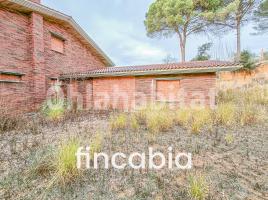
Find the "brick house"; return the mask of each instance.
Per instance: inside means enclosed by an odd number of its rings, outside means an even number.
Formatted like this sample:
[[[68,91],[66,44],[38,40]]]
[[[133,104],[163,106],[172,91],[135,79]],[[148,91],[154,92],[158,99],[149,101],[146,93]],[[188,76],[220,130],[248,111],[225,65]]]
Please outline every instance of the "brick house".
[[[191,62],[137,66],[115,67],[111,67],[99,69],[81,73],[69,73],[61,75],[60,79],[64,81],[68,87],[68,95],[72,100],[79,101],[82,109],[99,109],[104,110],[108,109],[131,110],[135,109],[141,106],[150,104],[156,102],[166,103],[172,106],[180,107],[189,106],[215,106],[216,88],[216,73],[222,71],[233,71],[242,67],[238,64],[230,62],[216,61],[195,61]]]
[[[65,92],[71,100],[82,102],[83,107],[89,109],[133,109],[147,102],[167,102],[173,104],[181,104],[190,105],[193,101],[202,102],[206,105],[215,105],[216,72],[221,71],[231,71],[242,67],[235,63],[215,61],[181,63],[161,65],[113,67],[113,63],[97,45],[71,17],[42,5],[39,0],[0,0],[0,104],[22,111],[36,110],[46,98],[48,89],[59,78],[65,87]]]
[[[40,4],[40,0],[34,0],[30,1],[24,0],[0,0],[0,103],[22,110],[34,110],[43,102],[46,96],[46,91],[51,84],[61,73],[72,72],[79,72],[112,66],[112,62],[94,42],[71,17],[44,6]]]

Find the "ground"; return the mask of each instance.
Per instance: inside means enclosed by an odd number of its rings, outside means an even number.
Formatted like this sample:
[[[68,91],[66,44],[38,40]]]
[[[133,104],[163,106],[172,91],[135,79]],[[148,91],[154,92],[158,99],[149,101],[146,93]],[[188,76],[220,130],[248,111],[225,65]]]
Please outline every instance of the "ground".
[[[149,135],[147,130],[141,129],[135,131],[127,129],[113,132],[109,131],[109,113],[90,113],[62,122],[50,124],[44,124],[34,130],[16,131],[0,134],[1,162],[0,199],[108,199],[192,199],[189,189],[190,185],[189,177],[200,175],[204,177],[207,188],[206,199],[268,199],[268,176],[267,172],[268,164],[268,124],[263,124],[243,127],[239,126],[230,128],[219,127],[211,131],[203,131],[199,134],[192,134],[180,126],[176,126],[169,131],[160,133],[153,137]],[[37,156],[48,149],[56,146],[69,138],[79,138],[84,145],[89,144],[92,137],[97,132],[103,134],[104,138],[102,152],[123,152],[127,154],[134,152],[148,152],[148,146],[165,153],[170,145],[177,152],[191,152],[193,157],[193,168],[189,170],[170,170],[166,168],[158,171],[152,170],[133,170],[129,169],[121,170],[109,169],[87,170],[80,176],[70,183],[62,185],[49,186],[52,177],[48,175],[43,176],[32,174],[29,169]]]

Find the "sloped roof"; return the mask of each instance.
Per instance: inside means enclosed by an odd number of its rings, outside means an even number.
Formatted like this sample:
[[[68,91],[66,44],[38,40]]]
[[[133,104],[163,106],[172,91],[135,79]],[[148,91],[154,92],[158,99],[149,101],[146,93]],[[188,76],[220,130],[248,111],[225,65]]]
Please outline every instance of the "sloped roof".
[[[72,17],[55,10],[47,7],[41,4],[32,2],[33,1],[25,0],[0,0],[1,4],[11,8],[19,10],[23,12],[34,12],[32,11],[39,13],[44,16],[47,17],[58,20],[63,21],[69,24],[76,32],[80,34],[80,35],[96,52],[100,57],[102,57],[105,62],[108,66],[114,66],[114,64],[112,61],[99,47],[87,34],[75,21]]]
[[[167,64],[156,64],[150,65],[128,66],[119,67],[121,66],[114,67],[104,68],[89,71],[81,73],[73,73],[65,74],[61,75],[61,78],[83,78],[113,76],[131,76],[146,75],[169,74],[176,74],[199,73],[204,73],[222,71],[234,71],[243,67],[238,63],[223,61],[192,61],[190,62],[173,63]]]

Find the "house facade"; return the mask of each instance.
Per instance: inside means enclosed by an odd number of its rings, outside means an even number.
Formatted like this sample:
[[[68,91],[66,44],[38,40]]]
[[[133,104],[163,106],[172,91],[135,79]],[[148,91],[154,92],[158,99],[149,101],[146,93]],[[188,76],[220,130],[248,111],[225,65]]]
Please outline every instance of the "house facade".
[[[0,0],[0,106],[10,107],[19,111],[33,111],[39,108],[46,98],[53,83],[60,80],[65,94],[72,102],[77,102],[83,109],[119,109],[130,110],[149,102],[163,102],[175,105],[185,106],[195,102],[207,105],[215,105],[216,73],[220,71],[232,71],[242,67],[235,63],[214,61],[179,63],[158,65],[118,67],[113,67],[113,63],[107,56],[71,17],[42,5],[40,0]]]
[[[111,67],[79,73],[69,73],[61,75],[60,78],[63,82],[66,89],[64,93],[76,104],[80,105],[81,109],[95,109],[100,110],[115,109],[128,111],[137,109],[144,106],[157,102],[167,104],[174,107],[191,107],[198,106],[215,107],[216,103],[216,73],[223,71],[232,71],[241,68],[239,64],[230,62],[216,61],[196,61],[192,62],[165,64],[118,67]]]
[[[75,22],[71,17],[46,7],[40,4],[40,0],[34,0],[30,1],[24,0],[6,0],[0,2],[0,103],[20,110],[24,110],[28,111],[37,109],[46,97],[47,90],[54,81],[58,78],[60,74],[68,72],[79,72],[112,66],[112,62],[85,32]]]

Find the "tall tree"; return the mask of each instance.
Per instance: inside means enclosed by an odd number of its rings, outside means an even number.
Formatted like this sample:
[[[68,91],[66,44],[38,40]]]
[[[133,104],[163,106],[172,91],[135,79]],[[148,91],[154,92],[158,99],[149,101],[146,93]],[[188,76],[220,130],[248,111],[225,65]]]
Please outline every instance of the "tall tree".
[[[268,31],[268,0],[264,0],[266,1],[262,1],[258,8],[254,13],[254,20],[256,23],[258,25],[253,28],[258,32],[256,33],[260,34],[267,33]]]
[[[210,15],[210,19],[213,20],[216,25],[224,27],[228,29],[231,29],[236,30],[236,47],[237,45],[236,58],[240,60],[241,52],[241,27],[251,20],[252,20],[252,12],[259,1],[257,0],[222,0],[222,8],[217,10],[219,11],[218,12]],[[225,31],[227,30],[223,29],[225,33]]]
[[[182,62],[184,62],[186,57],[185,50],[188,36],[194,34],[202,33],[206,31],[207,27],[210,22],[205,19],[205,13],[209,11],[213,13],[218,8],[220,4],[220,0],[157,0],[153,3],[152,3],[146,15],[145,26],[146,26],[147,34],[150,37],[160,36],[167,37],[171,36],[175,34],[178,36],[180,48]]]

